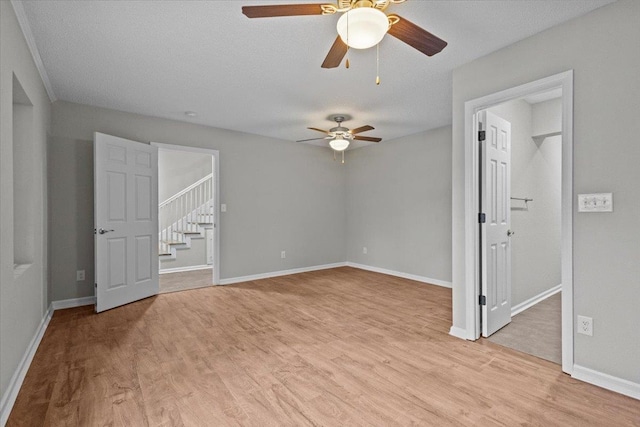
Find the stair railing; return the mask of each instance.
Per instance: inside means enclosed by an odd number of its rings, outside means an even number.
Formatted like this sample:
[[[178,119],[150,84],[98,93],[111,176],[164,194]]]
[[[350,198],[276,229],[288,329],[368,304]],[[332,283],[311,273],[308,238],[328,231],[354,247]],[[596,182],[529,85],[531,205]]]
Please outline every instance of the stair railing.
[[[207,216],[212,215],[213,199],[213,174],[209,174],[196,182],[190,185],[176,194],[159,204],[159,236],[160,242],[167,241],[184,241],[183,236],[183,232],[195,232],[199,231],[198,222],[211,222],[209,221],[202,221],[203,216]]]

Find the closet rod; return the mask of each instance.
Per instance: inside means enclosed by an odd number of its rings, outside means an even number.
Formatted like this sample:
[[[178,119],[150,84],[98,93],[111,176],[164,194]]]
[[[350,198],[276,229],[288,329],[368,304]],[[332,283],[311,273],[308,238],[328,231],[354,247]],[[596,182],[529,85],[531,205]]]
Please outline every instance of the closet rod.
[[[525,202],[526,203],[534,200],[531,198],[524,198],[512,197],[509,199],[514,200],[520,200]]]

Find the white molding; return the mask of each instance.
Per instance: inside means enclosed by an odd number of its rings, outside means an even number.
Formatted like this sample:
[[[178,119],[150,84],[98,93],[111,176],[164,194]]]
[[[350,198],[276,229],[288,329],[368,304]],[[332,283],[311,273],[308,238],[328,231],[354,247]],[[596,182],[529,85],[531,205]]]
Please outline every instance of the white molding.
[[[184,272],[203,270],[207,269],[211,269],[214,267],[211,265],[199,265],[197,266],[176,267],[174,268],[160,269],[159,273],[160,275],[165,274]]]
[[[573,367],[572,377],[579,380],[625,395],[640,400],[640,384],[594,370],[575,364]]]
[[[452,288],[452,283],[450,282],[407,273],[400,272],[382,268],[356,263],[350,262],[345,263],[347,266],[373,272],[384,274],[416,281],[420,282],[439,286],[447,288]]]
[[[457,338],[465,340],[474,340],[473,334],[469,334],[467,330],[455,326],[451,326],[449,333],[449,335],[450,335]]]
[[[291,269],[245,276],[223,279],[218,283],[221,285],[226,285],[244,282],[289,275],[307,272],[329,269],[347,266],[347,263],[343,262],[328,264],[315,266]]]
[[[54,301],[51,303],[53,310],[57,310],[77,307],[95,304],[96,299],[95,296],[88,296],[90,297],[85,297],[70,299]]]
[[[474,142],[477,134],[477,115],[480,111],[505,102],[538,92],[562,88],[562,210],[561,215],[562,251],[562,370],[571,375],[574,359],[573,290],[573,127],[573,69],[561,73],[465,102],[464,107],[464,262],[464,272],[460,286],[464,286],[465,304],[466,330],[473,333],[475,339],[480,337],[480,317],[481,311],[477,303],[477,298],[480,293],[479,285],[478,266],[479,234],[477,225],[479,176],[478,169],[478,144]]]
[[[25,12],[22,2],[18,0],[10,0],[20,27],[24,36],[30,52],[49,98],[52,103],[57,100],[55,94],[38,49]]]
[[[4,426],[8,419],[25,377],[35,354],[53,314],[54,308],[50,305],[40,323],[34,336],[28,346],[11,379],[7,388],[0,401],[0,426]]]
[[[511,308],[511,315],[512,317],[522,312],[544,300],[556,294],[562,290],[562,284],[559,284],[521,303],[516,305]]]

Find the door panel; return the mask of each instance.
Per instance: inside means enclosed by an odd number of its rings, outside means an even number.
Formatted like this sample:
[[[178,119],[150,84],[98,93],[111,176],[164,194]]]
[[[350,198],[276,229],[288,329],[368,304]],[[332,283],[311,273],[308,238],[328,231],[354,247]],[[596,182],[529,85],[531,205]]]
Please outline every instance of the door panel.
[[[158,250],[157,147],[104,134],[96,133],[94,139],[95,197],[95,243],[96,311],[99,312],[135,301],[158,293]]]
[[[481,249],[482,257],[482,292],[486,299],[486,304],[482,308],[482,333],[485,337],[491,335],[511,321],[511,248],[508,233],[510,226],[510,185],[511,123],[485,110],[480,116],[482,128],[486,130],[486,138],[481,147],[482,174],[481,179],[481,210],[486,214],[487,222],[481,226],[483,245]]]

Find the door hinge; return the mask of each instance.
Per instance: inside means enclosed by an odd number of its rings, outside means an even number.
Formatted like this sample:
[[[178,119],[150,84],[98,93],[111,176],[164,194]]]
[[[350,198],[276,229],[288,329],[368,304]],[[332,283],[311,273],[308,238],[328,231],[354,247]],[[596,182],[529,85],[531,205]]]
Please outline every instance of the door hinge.
[[[486,223],[486,217],[485,213],[479,213],[478,216],[478,222],[482,224],[482,223]]]
[[[486,296],[482,295],[480,295],[479,298],[479,305],[484,306],[486,306]]]
[[[486,131],[482,130],[478,132],[478,141],[480,142],[485,141],[486,137]]]

